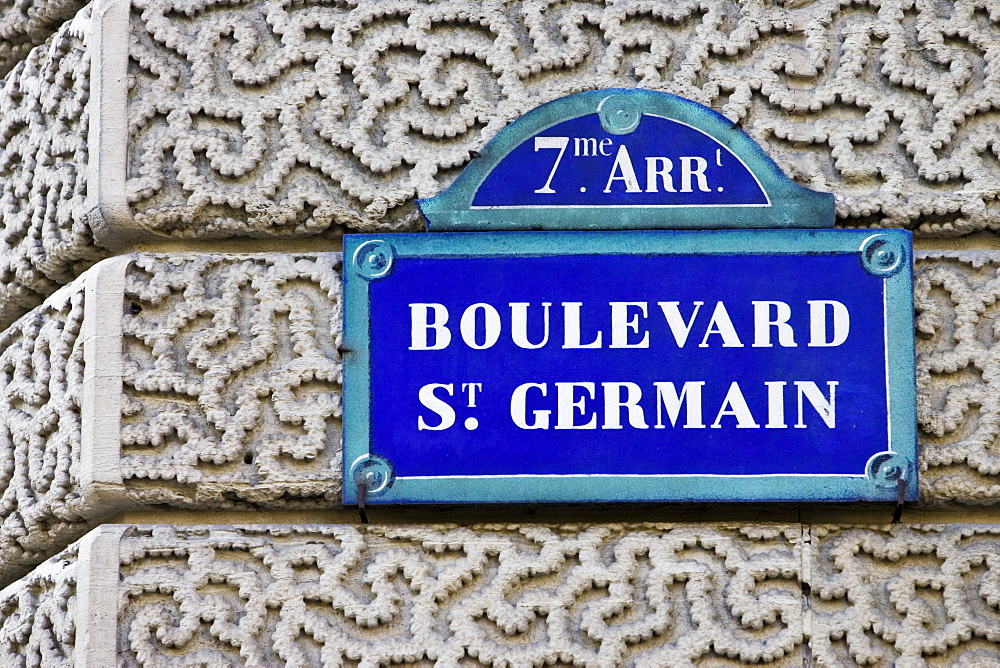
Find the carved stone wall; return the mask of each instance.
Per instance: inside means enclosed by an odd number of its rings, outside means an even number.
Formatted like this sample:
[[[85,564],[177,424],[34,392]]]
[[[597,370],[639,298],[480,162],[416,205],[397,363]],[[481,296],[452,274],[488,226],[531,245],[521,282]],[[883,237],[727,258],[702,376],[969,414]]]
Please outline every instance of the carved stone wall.
[[[0,80],[19,62],[25,58],[33,47],[44,43],[59,29],[63,22],[72,18],[86,3],[79,0],[2,0],[0,4]]]
[[[62,26],[47,44],[36,48],[8,74],[0,92],[0,327],[5,327],[61,286],[73,280],[82,269],[106,254],[94,244],[86,214],[85,200],[87,192],[90,53],[87,49],[87,34],[91,23],[87,12]]]
[[[809,586],[806,625],[811,658],[816,666],[874,665],[879,666],[990,666],[1000,661],[1000,615],[998,611],[996,557],[1000,543],[1000,525],[893,525],[882,527],[810,526],[808,554],[802,578]]]
[[[82,389],[84,370],[83,352],[79,337],[84,315],[84,295],[81,285],[71,285],[0,334],[0,504],[0,585],[6,584],[81,536],[91,528],[80,515],[81,490],[78,478],[81,434],[80,393]]]
[[[303,255],[266,254],[251,256],[201,255],[137,256],[127,273],[124,294],[124,395],[121,446],[121,474],[130,496],[143,502],[218,508],[237,504],[288,507],[340,505],[341,367],[338,350],[342,327],[340,253]]]
[[[7,330],[0,339],[0,565],[0,584],[8,582],[85,533],[91,525],[128,505],[182,509],[318,509],[339,507],[341,458],[341,291],[339,254],[139,254],[103,262]],[[941,508],[953,503],[995,505],[1000,499],[996,382],[999,364],[993,353],[1000,336],[994,324],[999,282],[1000,253],[936,253],[919,258],[916,272],[918,414],[921,461],[921,505]],[[88,488],[80,475],[81,438],[104,438],[91,448],[91,467],[106,474],[104,491]],[[80,414],[82,396],[97,396],[103,411],[117,415]],[[112,341],[118,346],[84,355],[86,342]],[[86,285],[103,300],[85,315]],[[99,373],[105,373],[111,384],[98,389]]]
[[[997,326],[997,300],[1000,295],[1000,254],[986,252],[955,253],[929,253],[917,265],[915,280],[915,297],[917,340],[918,417],[922,466],[921,497],[929,501],[957,500],[966,503],[995,504],[1000,498],[1000,331]]]
[[[92,240],[92,224],[105,244],[126,247],[137,236],[180,239],[272,236],[322,240],[345,229],[417,229],[420,224],[412,201],[441,191],[486,141],[520,114],[558,96],[600,86],[638,86],[680,94],[716,108],[742,125],[799,183],[835,192],[842,225],[907,226],[922,236],[959,235],[1000,226],[994,203],[1000,191],[1000,168],[996,155],[998,84],[993,62],[997,27],[992,13],[974,0],[935,5],[896,0],[872,4],[744,2],[725,4],[619,2],[609,6],[572,2],[365,1],[354,4],[178,3],[160,0],[103,0],[93,23],[87,9],[14,67],[0,96],[0,211],[4,232],[0,275],[0,324],[9,323],[107,252]],[[69,10],[70,2],[8,9],[4,17],[24,14],[43,24]]]
[[[184,655],[215,664],[330,666],[353,660],[364,666],[437,660],[438,665],[514,665],[677,666],[729,657],[778,665],[802,665],[801,528],[613,525],[605,526],[446,527],[436,526],[223,528],[139,528],[121,542],[121,590],[126,593],[118,635],[129,640],[123,655],[130,665],[156,665]]]
[[[11,586],[0,590],[0,665],[20,668],[29,666],[68,667],[75,664],[76,626],[77,571],[78,545],[73,545]]]
[[[844,4],[830,0],[801,3],[744,1],[732,3],[662,2],[477,2],[456,0],[428,5],[411,0],[329,4],[208,1],[193,7],[178,0],[135,0],[130,20],[131,48],[127,198],[134,220],[115,223],[179,237],[245,234],[304,235],[341,225],[360,230],[411,228],[415,223],[413,199],[437,194],[488,139],[524,112],[562,95],[600,87],[642,87],[675,93],[713,107],[740,124],[801,184],[837,193],[837,211],[844,225],[908,227],[923,235],[955,235],[1000,226],[994,200],[1000,192],[998,129],[1000,78],[990,63],[996,56],[997,14],[976,0],[939,4],[896,0]]]
[[[985,519],[1000,500],[1000,251],[924,252],[916,266],[917,368],[922,510],[954,521],[943,525],[755,524],[534,524],[426,525],[401,512],[410,525],[184,525],[195,513],[263,511],[300,523],[301,512],[339,506],[341,405],[339,254],[327,252],[344,230],[420,230],[414,199],[441,192],[494,134],[526,111],[557,97],[593,88],[638,86],[682,95],[712,107],[743,127],[798,183],[836,193],[839,225],[908,227],[927,248],[932,238],[964,236],[963,247],[995,248],[1000,190],[1000,7],[992,0],[735,1],[359,0],[324,2],[133,0],[0,0],[0,588],[0,648],[0,665],[156,665],[177,662],[247,665],[569,665],[984,666],[1000,664],[1000,524],[960,524],[970,513]],[[217,240],[230,250],[272,238],[295,241],[294,253],[174,253],[185,242]],[[102,525],[124,511],[157,513],[158,526]],[[146,252],[94,263],[140,244]]]
[[[1000,591],[995,567],[1000,541],[998,525],[892,525],[636,524],[585,525],[383,525],[107,526],[89,535],[82,545],[77,566],[75,547],[0,594],[0,648],[6,656],[49,657],[52,666],[67,658],[85,637],[87,665],[107,665],[117,646],[120,665],[163,665],[179,661],[216,665],[451,665],[711,666],[757,664],[776,666],[990,666],[1000,661]],[[101,606],[74,597],[79,580],[81,591],[101,591]]]

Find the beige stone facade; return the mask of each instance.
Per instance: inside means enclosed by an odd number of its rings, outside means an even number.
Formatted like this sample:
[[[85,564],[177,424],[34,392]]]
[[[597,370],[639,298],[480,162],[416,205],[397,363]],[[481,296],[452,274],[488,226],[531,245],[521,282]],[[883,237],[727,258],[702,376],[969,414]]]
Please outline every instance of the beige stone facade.
[[[0,557],[0,666],[311,665],[847,666],[1000,666],[1000,237],[1000,3],[639,0],[607,3],[362,0],[323,2],[100,0],[95,3],[0,1]],[[838,226],[907,228],[914,232],[920,499],[891,526],[892,506],[596,506],[370,509],[370,526],[341,504],[341,234],[346,231],[420,231],[414,200],[442,191],[485,142],[523,113],[557,97],[592,88],[637,86],[674,93],[708,105],[740,125],[800,184],[836,194]]]

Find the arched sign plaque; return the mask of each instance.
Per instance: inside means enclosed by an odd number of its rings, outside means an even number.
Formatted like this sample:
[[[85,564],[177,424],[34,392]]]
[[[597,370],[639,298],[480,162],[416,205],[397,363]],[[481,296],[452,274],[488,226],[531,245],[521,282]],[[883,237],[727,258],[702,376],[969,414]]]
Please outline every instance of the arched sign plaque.
[[[906,230],[833,230],[833,195],[808,190],[790,181],[749,137],[723,117],[696,103],[652,91],[600,90],[569,96],[528,113],[495,137],[444,193],[419,203],[432,233],[344,236],[344,504],[722,501],[839,501],[916,499],[917,487],[911,236]]]
[[[834,220],[833,194],[812,191],[792,182],[746,133],[709,108],[669,94],[645,90],[608,89],[581,93],[553,101],[531,111],[498,134],[443,194],[417,202],[432,231],[641,229],[831,228]]]

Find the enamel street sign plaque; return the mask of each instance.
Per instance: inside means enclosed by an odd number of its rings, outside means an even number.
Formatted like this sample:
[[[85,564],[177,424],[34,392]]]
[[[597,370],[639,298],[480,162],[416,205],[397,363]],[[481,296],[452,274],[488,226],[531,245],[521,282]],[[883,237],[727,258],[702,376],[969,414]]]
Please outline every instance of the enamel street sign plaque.
[[[740,231],[500,232],[461,234],[348,235],[345,240],[344,502],[358,503],[358,482],[365,486],[368,503],[450,503],[632,501],[762,501],[895,500],[901,485],[908,500],[917,495],[911,241],[904,230],[784,230]],[[549,186],[559,191],[558,169]],[[534,182],[516,196],[531,196]]]
[[[611,89],[585,92],[555,100],[527,113],[493,138],[444,193],[418,203],[432,231],[687,229],[756,228],[827,228],[834,223],[833,194],[812,191],[792,182],[747,134],[720,114],[689,100],[656,91]]]

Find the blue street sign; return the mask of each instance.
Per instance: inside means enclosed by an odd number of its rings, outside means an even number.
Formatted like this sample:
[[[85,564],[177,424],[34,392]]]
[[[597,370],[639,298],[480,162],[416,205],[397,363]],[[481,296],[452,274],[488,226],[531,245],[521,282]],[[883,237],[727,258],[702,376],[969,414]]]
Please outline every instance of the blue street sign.
[[[792,182],[747,134],[719,114],[690,100],[649,90],[606,89],[564,97],[529,112],[496,135],[444,193],[418,203],[432,231],[620,229],[823,228],[834,226],[834,195],[812,191]]]
[[[900,479],[908,500],[917,495],[911,244],[908,232],[897,230],[760,230],[751,232],[687,231],[346,235],[345,260],[344,503],[357,503],[357,482],[366,484],[368,503],[477,503],[481,502],[895,500]]]

